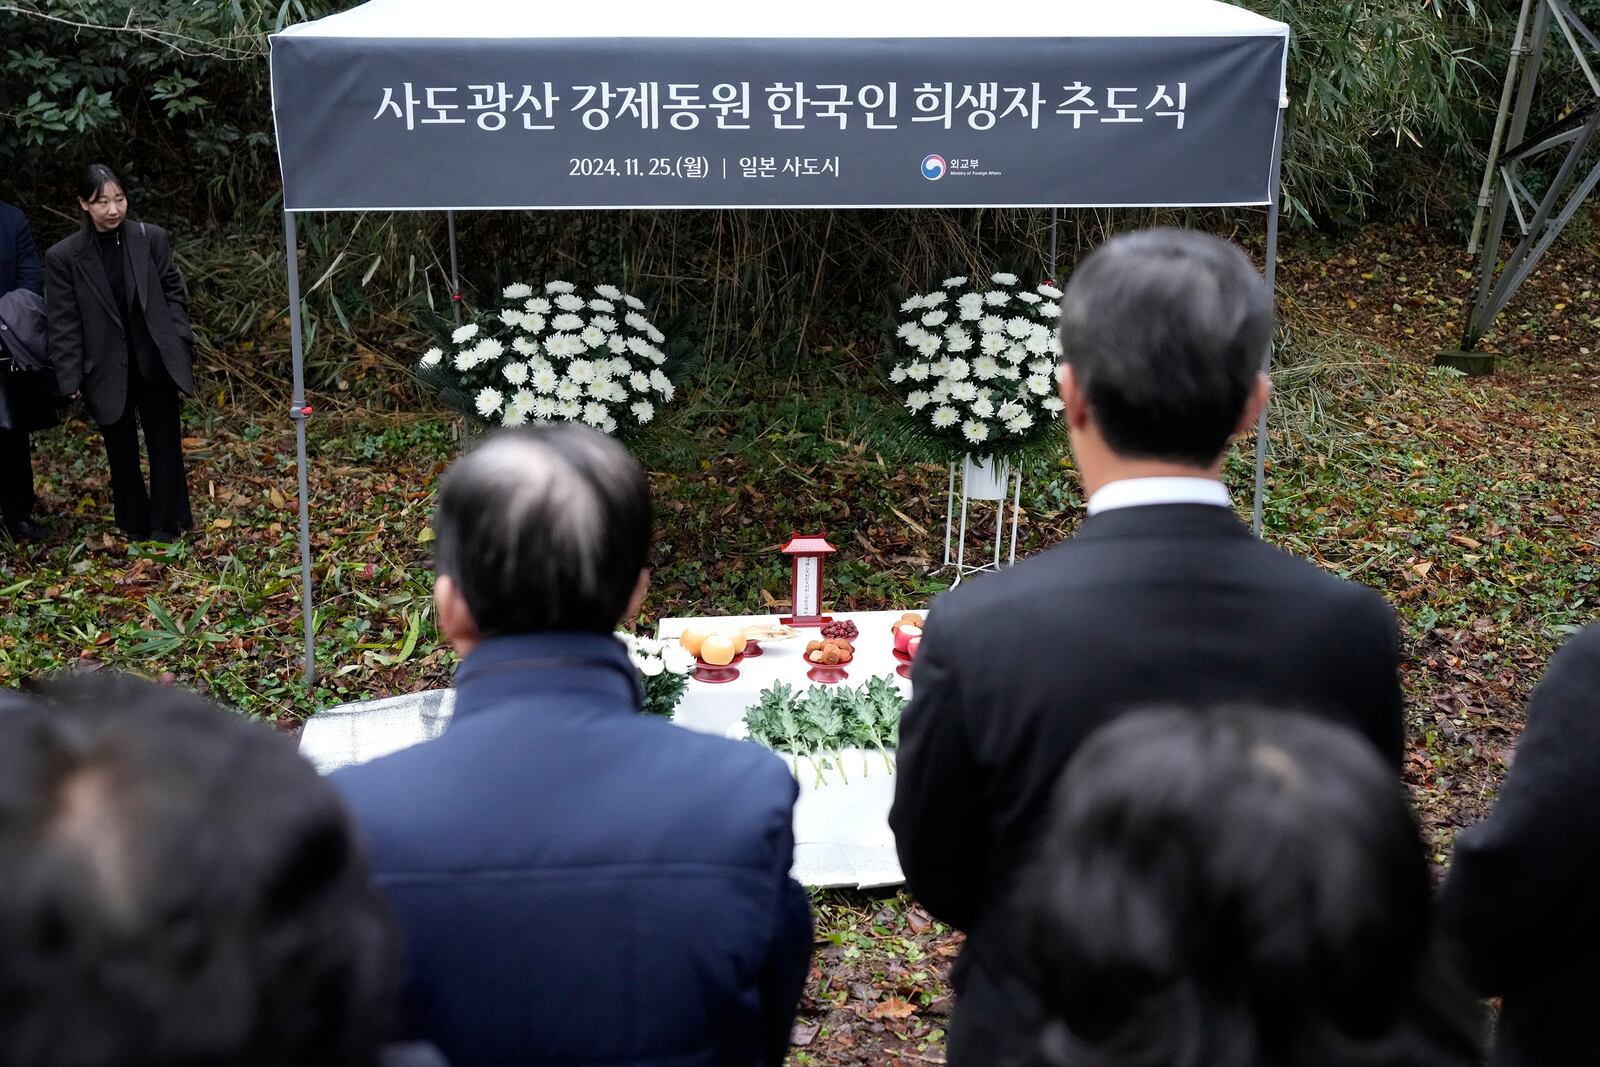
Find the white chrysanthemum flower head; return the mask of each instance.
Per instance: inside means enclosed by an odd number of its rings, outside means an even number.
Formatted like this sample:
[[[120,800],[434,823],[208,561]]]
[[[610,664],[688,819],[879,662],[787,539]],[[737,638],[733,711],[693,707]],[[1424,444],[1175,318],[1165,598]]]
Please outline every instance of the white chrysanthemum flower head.
[[[1003,421],[1010,421],[1026,411],[1023,405],[1013,400],[1008,400],[1000,405],[997,412],[998,418]]]
[[[518,336],[512,339],[511,345],[512,349],[518,353],[525,356],[532,356],[536,354],[538,350],[537,344],[529,338],[522,336]]]
[[[1026,357],[1027,353],[1026,349],[1023,345],[1013,343],[1008,345],[1004,351],[1005,358],[1013,364],[1021,363]]]
[[[565,293],[557,296],[554,301],[557,308],[567,312],[573,312],[583,309],[586,305],[582,298],[570,293]]]
[[[687,675],[694,665],[694,657],[675,642],[663,649],[662,658],[668,672],[677,675]]]
[[[553,309],[550,300],[544,297],[534,297],[524,302],[524,307],[526,311],[537,314],[547,314]]]
[[[502,368],[502,373],[507,382],[513,385],[521,385],[527,382],[529,377],[529,369],[526,363],[513,361],[505,364]]]
[[[582,342],[574,335],[563,333],[558,333],[550,336],[545,343],[545,350],[551,357],[568,358],[581,354],[585,350]]]
[[[1063,403],[1059,396],[1052,395],[1047,397],[1041,401],[1043,407],[1053,412],[1060,412],[1063,408]]]
[[[497,317],[502,324],[509,327],[515,327],[521,322],[524,312],[516,308],[505,308],[500,311]]]
[[[948,318],[948,312],[941,309],[936,309],[927,312],[922,316],[921,321],[924,326],[935,327],[944,323]]]
[[[582,406],[576,399],[563,399],[557,406],[557,417],[565,420],[572,421],[576,420],[581,416]]]
[[[994,405],[990,399],[981,395],[972,401],[971,408],[972,414],[981,419],[986,419],[992,417],[994,413]]]
[[[545,315],[535,312],[524,312],[519,322],[520,327],[524,332],[537,334],[544,330],[546,323]]]
[[[1011,336],[1017,338],[1026,338],[1033,334],[1036,324],[1021,316],[1016,316],[1007,320],[1005,324],[1006,332]]]
[[[955,425],[959,420],[959,415],[954,408],[947,406],[940,406],[933,413],[931,417],[931,423],[935,429],[946,429]]]
[[[906,299],[900,306],[901,312],[909,312],[918,310],[923,307],[923,298],[921,294],[916,294]]]
[[[946,288],[952,288],[966,284],[968,281],[968,276],[954,276],[943,279],[942,286]]]
[[[452,334],[452,341],[457,344],[462,344],[478,334],[479,330],[479,326],[474,323],[470,323],[457,328]]]
[[[624,315],[624,322],[632,329],[641,333],[647,333],[650,328],[650,323],[643,315],[636,312],[629,312]]]
[[[628,381],[634,391],[640,394],[647,394],[650,389],[650,383],[649,376],[642,371],[635,371],[630,374]]]
[[[1029,413],[1023,412],[1005,422],[1006,428],[1011,434],[1020,434],[1031,428],[1033,424],[1033,418]]]
[[[586,359],[573,359],[567,367],[567,375],[573,381],[579,384],[586,384],[594,380],[599,372],[594,362]]]
[[[940,336],[924,331],[916,340],[913,345],[920,354],[926,358],[930,358],[940,350],[943,342]]]
[[[619,299],[623,296],[621,290],[614,286],[609,284],[601,284],[594,286],[594,291],[603,299],[614,301]]]
[[[479,414],[486,419],[491,417],[499,412],[503,403],[503,396],[499,391],[491,387],[485,387],[478,392],[475,399],[475,408]]]
[[[948,360],[947,367],[945,372],[946,376],[953,380],[958,381],[965,379],[970,372],[970,366],[966,360],[958,357]]]
[[[1051,349],[1051,334],[1048,330],[1044,332],[1036,332],[1024,341],[1024,348],[1031,354],[1039,355],[1048,354]]]
[[[1022,291],[1015,294],[1017,300],[1030,304],[1035,304],[1040,302],[1042,298],[1037,293],[1026,291]]]
[[[589,397],[596,400],[608,400],[610,395],[610,380],[605,378],[597,378],[590,381],[585,388],[585,394]]]
[[[1061,306],[1057,303],[1051,302],[1039,306],[1040,313],[1048,317],[1059,318],[1061,314]]]
[[[926,308],[933,308],[946,302],[949,298],[949,294],[941,290],[936,290],[923,296],[923,306]]]
[[[998,306],[1006,304],[1010,299],[1010,294],[1001,290],[989,290],[984,295],[985,304],[991,306]]]
[[[898,384],[906,381],[906,370],[904,366],[899,365],[895,365],[890,371],[888,376],[891,383]]]
[[[553,369],[547,365],[542,368],[536,368],[531,372],[530,383],[539,393],[548,394],[556,389],[559,380]]]
[[[451,363],[457,371],[463,372],[471,370],[476,365],[476,361],[470,350],[456,354]]]
[[[618,328],[618,323],[616,319],[609,315],[602,314],[592,318],[590,324],[608,333],[614,333]]]
[[[643,310],[646,306],[644,302],[631,294],[624,294],[622,297],[623,302],[628,306],[637,310]]]
[[[1027,389],[1036,395],[1043,396],[1049,395],[1051,391],[1051,384],[1048,376],[1040,374],[1035,374],[1028,377],[1025,384]]]
[[[979,355],[972,364],[972,372],[978,379],[987,381],[993,379],[1000,374],[1000,364],[990,355]]]
[[[954,382],[950,387],[949,394],[953,399],[969,403],[977,399],[979,394],[979,390],[975,383],[968,381]]]
[[[557,314],[550,324],[557,332],[574,333],[584,328],[584,320],[578,315],[569,313]]]
[[[633,365],[625,358],[619,356],[609,359],[609,372],[612,377],[624,377],[633,371]]]
[[[1000,333],[1004,331],[1005,323],[1003,319],[995,315],[983,315],[979,321],[979,328],[982,333]]]
[[[918,390],[910,393],[905,402],[906,407],[912,412],[918,412],[932,402],[932,396],[926,391]]]
[[[1043,374],[1047,375],[1052,373],[1055,365],[1051,360],[1033,360],[1028,363],[1028,369],[1031,374]]]
[[[626,351],[627,347],[626,343],[628,339],[617,333],[612,333],[608,338],[606,342],[606,347],[609,352],[616,354],[620,354]]]
[[[562,280],[554,280],[546,283],[544,288],[547,293],[558,294],[570,294],[575,290],[576,286],[569,282]]]
[[[582,386],[569,378],[563,378],[558,381],[555,391],[556,398],[564,402],[576,402],[582,395]]]
[[[583,405],[582,418],[584,422],[597,428],[601,427],[608,416],[608,413],[604,405],[598,402],[591,401]]]
[[[991,275],[991,281],[998,285],[1011,286],[1018,284],[1018,279],[1017,275],[1007,272],[998,272]]]
[[[931,372],[931,365],[925,362],[916,362],[906,366],[907,377],[911,380],[921,382],[928,378]]]
[[[969,333],[963,330],[958,330],[953,333],[947,333],[945,343],[947,351],[953,354],[963,353],[972,349],[973,341]]]
[[[985,355],[997,356],[1008,348],[1004,335],[998,333],[983,333],[980,339],[980,352]]]
[[[664,334],[658,329],[654,325],[650,325],[645,332],[652,342],[658,345],[664,343],[666,339]]]
[[[1062,290],[1051,284],[1047,283],[1038,286],[1036,291],[1043,296],[1052,300],[1059,300],[1063,294]]]
[[[496,359],[503,355],[505,350],[503,344],[495,338],[487,337],[479,341],[474,347],[474,353],[480,362],[485,362]]]
[[[531,285],[518,282],[507,285],[502,292],[503,298],[511,300],[518,300],[530,297],[532,293]]]
[[[900,324],[896,332],[896,336],[902,339],[909,340],[912,334],[920,328],[916,321],[908,321]]]
[[[550,420],[556,417],[558,406],[555,400],[547,396],[541,396],[535,398],[532,408],[532,415],[541,420]]]
[[[600,299],[594,299],[588,302],[588,306],[591,310],[602,313],[610,313],[614,311],[614,304],[608,300]]]
[[[582,330],[579,335],[584,344],[590,348],[596,348],[606,344],[607,334],[596,326],[590,325]]]
[[[419,361],[420,366],[429,368],[437,366],[442,362],[443,352],[439,347],[432,347],[425,352]]]
[[[501,426],[512,427],[523,425],[527,422],[527,413],[519,409],[514,405],[507,405],[502,413]]]
[[[639,401],[632,404],[629,409],[640,425],[649,423],[655,415],[654,405],[648,401]]]
[[[970,420],[963,424],[962,433],[966,440],[974,444],[979,444],[989,439],[990,433],[988,425],[982,421]]]
[[[932,401],[936,404],[943,404],[950,400],[950,391],[952,383],[945,379],[941,379],[935,383],[934,387],[931,392]]]

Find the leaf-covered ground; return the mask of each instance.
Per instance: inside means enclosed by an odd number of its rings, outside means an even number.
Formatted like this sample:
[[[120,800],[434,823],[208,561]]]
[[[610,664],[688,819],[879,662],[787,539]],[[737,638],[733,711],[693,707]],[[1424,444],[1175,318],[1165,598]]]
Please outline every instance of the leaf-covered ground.
[[[1495,377],[1469,380],[1429,372],[1434,350],[1455,345],[1472,265],[1461,249],[1422,229],[1371,228],[1337,241],[1299,236],[1286,245],[1279,277],[1286,336],[1265,514],[1269,539],[1386,593],[1405,625],[1410,749],[1406,772],[1431,849],[1443,863],[1455,831],[1483,815],[1520,728],[1522,704],[1561,637],[1595,617],[1596,550],[1600,548],[1600,445],[1593,352],[1600,349],[1600,302],[1593,289],[1599,260],[1574,233],[1534,276],[1488,343],[1503,355]],[[99,439],[80,418],[37,438],[43,511],[58,535],[45,545],[0,546],[0,684],[59,669],[116,666],[190,685],[291,730],[316,706],[448,683],[453,657],[437,646],[428,606],[429,511],[434,480],[459,447],[450,419],[336,406],[311,424],[318,684],[310,695],[302,687],[294,439],[278,399],[259,408],[220,403],[221,391],[189,410],[187,447],[200,530],[168,551],[129,546],[113,531]],[[901,463],[870,430],[882,394],[873,383],[880,343],[867,327],[845,322],[804,371],[707,367],[668,422],[640,446],[662,508],[656,582],[646,617],[761,611],[787,594],[780,543],[792,529],[825,527],[842,551],[828,574],[841,607],[918,608],[946,583],[928,570],[943,554],[945,470]],[[945,975],[960,940],[900,894],[819,894],[817,961],[795,1034],[795,1064],[940,1063],[950,1001]],[[1066,537],[1082,509],[1066,463],[1032,469],[1024,495],[1023,553]],[[1228,470],[1239,501],[1249,501],[1250,459],[1241,451]],[[369,396],[397,365],[367,358]]]

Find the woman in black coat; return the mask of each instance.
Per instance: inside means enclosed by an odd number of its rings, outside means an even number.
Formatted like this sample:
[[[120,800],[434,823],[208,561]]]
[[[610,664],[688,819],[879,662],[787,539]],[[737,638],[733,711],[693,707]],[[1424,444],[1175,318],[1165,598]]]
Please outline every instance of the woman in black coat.
[[[95,163],[84,172],[78,194],[85,221],[79,232],[51,247],[46,254],[46,291],[51,359],[63,395],[82,395],[101,430],[109,462],[116,523],[134,540],[171,541],[193,525],[181,447],[180,394],[193,395],[193,339],[183,282],[173,262],[170,238],[162,228],[131,218],[122,184],[108,167]],[[138,429],[142,427],[150,468],[148,488],[140,468]]]

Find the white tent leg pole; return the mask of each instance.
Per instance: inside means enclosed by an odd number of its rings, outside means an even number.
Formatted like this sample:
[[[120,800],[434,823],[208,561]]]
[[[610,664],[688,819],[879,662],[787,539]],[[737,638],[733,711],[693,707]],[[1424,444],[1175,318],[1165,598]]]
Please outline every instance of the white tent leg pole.
[[[446,211],[448,244],[450,265],[450,293],[455,325],[458,327],[462,325],[461,299],[456,231],[453,211]]]
[[[1275,127],[1272,168],[1269,180],[1269,202],[1265,267],[1265,282],[1275,305],[1275,270],[1279,225],[1280,175],[1284,119],[1284,108],[1280,106]],[[1267,408],[1264,404],[1258,419],[1257,431],[1256,462],[1252,528],[1257,537],[1261,537],[1263,525],[1265,466],[1267,443]],[[1263,355],[1262,371],[1270,377],[1272,362],[1272,341],[1269,337],[1267,348]]]
[[[298,246],[296,221],[293,213],[286,210],[284,214],[285,247],[290,310],[293,393],[290,414],[296,429],[299,518],[299,541],[302,577],[302,604],[304,635],[304,673],[308,694],[315,684],[314,640],[314,596],[310,539],[308,471],[306,421],[312,411],[305,397],[300,284],[298,270]]]

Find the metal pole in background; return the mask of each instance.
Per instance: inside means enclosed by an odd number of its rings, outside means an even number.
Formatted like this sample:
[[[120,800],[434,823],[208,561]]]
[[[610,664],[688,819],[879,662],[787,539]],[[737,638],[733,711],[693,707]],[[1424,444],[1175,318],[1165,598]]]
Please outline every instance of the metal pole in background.
[[[461,293],[454,212],[447,209],[447,235],[450,264],[450,293],[455,325],[459,327],[462,323],[461,304]]]
[[[1476,253],[1486,212],[1491,204],[1495,170],[1513,97],[1520,60],[1522,54],[1528,14],[1533,0],[1523,0],[1510,54],[1509,62],[1479,193],[1473,227],[1467,250],[1469,255]]]
[[[1271,173],[1269,179],[1269,199],[1265,271],[1265,281],[1275,303],[1275,267],[1278,241],[1282,146],[1286,100],[1280,104],[1275,130]],[[1258,418],[1257,430],[1256,465],[1252,528],[1257,537],[1261,537],[1263,522],[1266,449],[1267,445],[1267,406],[1264,405]],[[1262,371],[1270,377],[1273,344],[1271,338],[1263,356]]]
[[[1056,276],[1058,256],[1057,252],[1058,246],[1057,240],[1058,222],[1058,208],[1052,207],[1050,221],[1050,233],[1048,279],[1052,285],[1056,285]]]
[[[292,211],[284,210],[285,249],[290,310],[293,393],[290,412],[296,430],[299,518],[299,543],[301,560],[304,639],[304,669],[307,691],[311,692],[315,682],[314,641],[314,596],[310,538],[308,468],[306,421],[313,412],[305,397],[300,285],[298,269],[298,248],[296,220]]]

